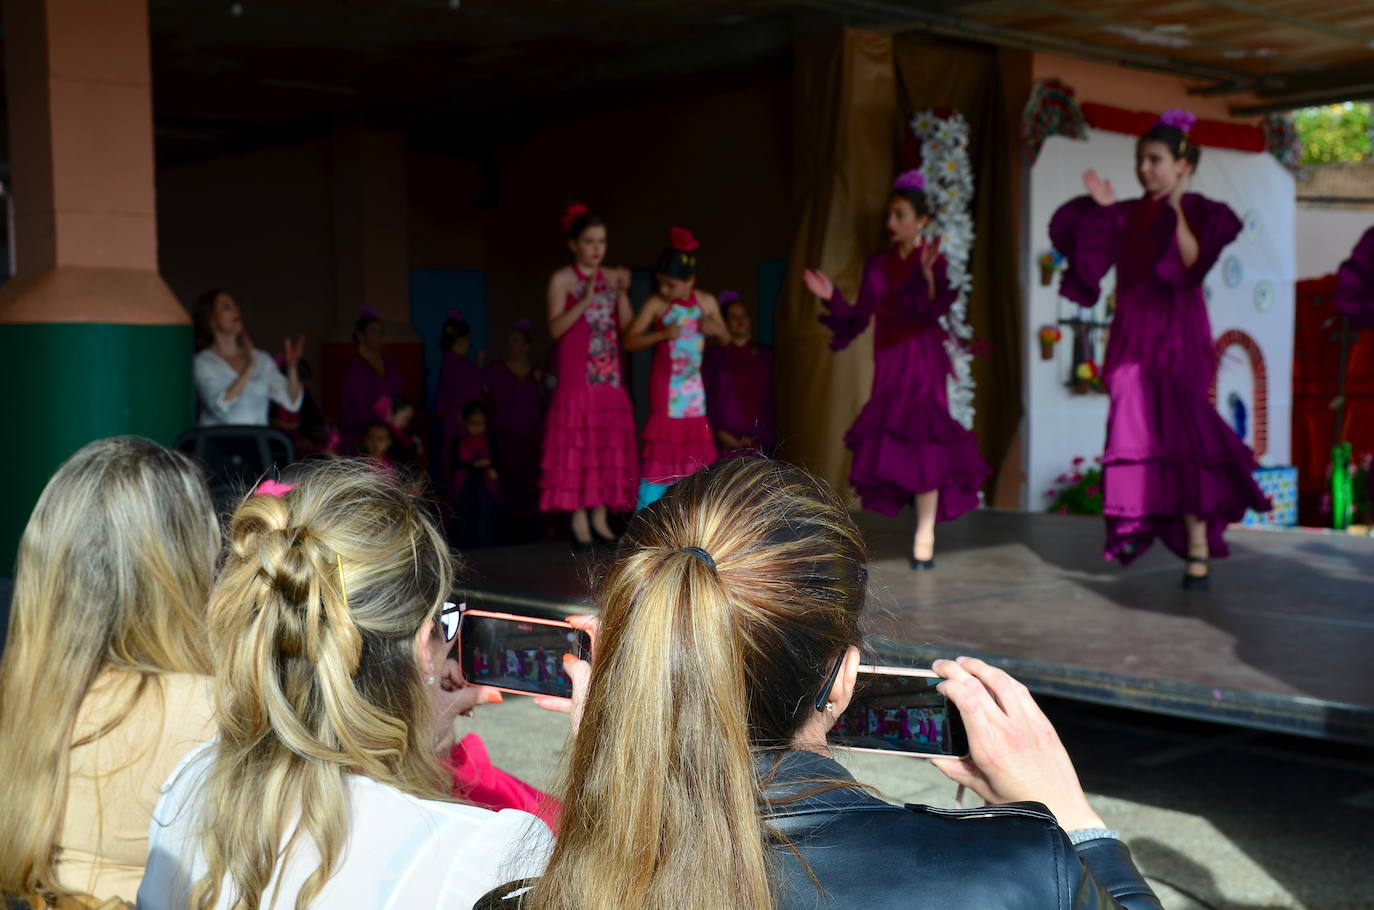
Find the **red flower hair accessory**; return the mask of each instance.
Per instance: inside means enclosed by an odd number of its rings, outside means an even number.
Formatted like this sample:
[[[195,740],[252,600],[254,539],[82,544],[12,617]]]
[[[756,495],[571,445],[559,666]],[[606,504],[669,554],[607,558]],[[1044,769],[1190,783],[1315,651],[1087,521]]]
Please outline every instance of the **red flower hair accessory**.
[[[670,228],[670,245],[675,249],[685,252],[691,252],[697,249],[700,245],[690,230],[677,226]]]
[[[566,233],[570,231],[574,222],[585,215],[589,214],[589,209],[585,204],[578,202],[570,205],[562,216],[561,223],[563,232]]]

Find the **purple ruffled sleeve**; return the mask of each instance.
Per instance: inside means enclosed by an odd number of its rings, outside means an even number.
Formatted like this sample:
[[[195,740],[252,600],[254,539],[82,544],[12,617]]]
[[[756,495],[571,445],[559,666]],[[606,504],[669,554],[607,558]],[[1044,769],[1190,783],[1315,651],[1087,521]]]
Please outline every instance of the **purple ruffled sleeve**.
[[[1167,230],[1168,236],[1164,239],[1165,253],[1156,266],[1156,275],[1176,287],[1187,288],[1200,286],[1217,261],[1223,249],[1237,237],[1244,225],[1227,204],[1210,200],[1200,195],[1190,193],[1183,196],[1182,207],[1190,229],[1197,240],[1199,250],[1197,260],[1190,266],[1184,266],[1175,236],[1177,227],[1176,217],[1171,209],[1166,209],[1167,215],[1158,220],[1162,230]]]
[[[1100,294],[1100,283],[1108,271],[1115,265],[1118,255],[1120,230],[1125,215],[1121,204],[1101,206],[1091,196],[1085,195],[1071,200],[1060,207],[1052,218],[1049,230],[1052,245],[1067,261],[1059,289],[1062,296],[1085,307],[1095,305]]]
[[[948,312],[958,295],[957,290],[951,287],[948,279],[946,259],[940,255],[933,268],[934,288],[933,296],[923,273],[919,267],[913,268],[910,277],[896,289],[898,308],[916,323],[927,327],[935,325],[941,316]]]
[[[1358,329],[1374,328],[1374,228],[1370,228],[1363,235],[1355,247],[1349,259],[1342,263],[1338,271],[1337,288],[1334,299],[1336,307],[1350,319],[1351,326]]]
[[[835,351],[843,350],[866,328],[873,314],[878,291],[875,286],[876,272],[879,267],[876,256],[866,261],[857,302],[852,305],[847,302],[839,286],[835,285],[828,307],[828,312],[820,315],[819,320],[833,332],[830,348]]]

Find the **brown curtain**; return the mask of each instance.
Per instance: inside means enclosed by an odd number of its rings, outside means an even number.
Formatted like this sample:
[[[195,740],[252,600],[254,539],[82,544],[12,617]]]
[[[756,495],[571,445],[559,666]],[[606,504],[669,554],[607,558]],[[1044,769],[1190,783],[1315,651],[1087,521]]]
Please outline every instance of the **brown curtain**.
[[[801,277],[803,268],[821,268],[853,299],[858,290],[864,259],[878,248],[887,193],[893,178],[899,144],[896,77],[891,36],[847,30],[798,42],[794,60],[794,160],[800,219],[790,258],[786,294],[777,316],[777,417],[782,456],[809,467],[840,490],[846,489],[850,454],[841,439],[869,395],[873,370],[872,345],[867,333],[839,354],[829,351],[830,331],[817,321],[821,304],[805,290]]]
[[[1021,291],[1015,218],[1021,207],[1013,197],[1013,168],[1017,166],[1020,144],[1007,112],[998,49],[986,45],[960,44],[904,36],[897,39],[894,54],[900,87],[900,106],[904,130],[917,109],[950,108],[963,114],[970,126],[970,163],[974,172],[974,236],[968,318],[980,344],[971,368],[976,387],[974,429],[979,438],[981,453],[993,470],[986,493],[990,502],[998,473],[1017,433],[1022,414],[1022,372]]]
[[[949,107],[962,113],[970,124],[970,158],[975,177],[975,237],[968,316],[981,344],[972,368],[977,387],[975,427],[984,457],[993,468],[988,492],[1014,439],[1022,413],[1020,301],[1012,175],[1019,146],[1006,110],[997,52],[994,48],[847,31],[799,43],[795,55],[796,173],[800,219],[790,261],[787,294],[778,318],[778,418],[783,456],[809,467],[840,489],[846,489],[849,454],[842,437],[869,396],[872,373],[872,345],[867,333],[838,355],[828,351],[830,333],[816,319],[821,307],[801,282],[801,269],[816,266],[826,271],[852,300],[857,291],[864,257],[882,248],[884,206],[914,110]]]

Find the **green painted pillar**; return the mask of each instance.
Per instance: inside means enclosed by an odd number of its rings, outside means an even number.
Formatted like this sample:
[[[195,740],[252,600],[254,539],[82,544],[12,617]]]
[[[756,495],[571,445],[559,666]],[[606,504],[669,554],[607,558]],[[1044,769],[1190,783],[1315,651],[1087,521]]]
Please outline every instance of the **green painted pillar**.
[[[147,0],[2,0],[13,201],[15,276],[0,286],[0,500],[0,575],[11,576],[18,540],[41,490],[58,465],[86,442],[110,435],[135,433],[169,444],[193,422],[191,371],[192,339],[187,313],[158,275]]]

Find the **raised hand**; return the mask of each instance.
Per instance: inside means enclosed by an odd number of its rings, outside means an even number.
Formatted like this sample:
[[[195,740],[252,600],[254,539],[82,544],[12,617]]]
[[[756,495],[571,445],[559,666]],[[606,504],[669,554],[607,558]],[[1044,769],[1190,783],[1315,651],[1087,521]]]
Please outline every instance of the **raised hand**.
[[[631,273],[629,269],[624,267],[616,267],[611,270],[612,279],[611,283],[615,290],[619,292],[628,291],[631,281]]]
[[[305,336],[301,335],[294,339],[288,336],[284,341],[284,363],[287,369],[289,370],[297,365],[303,355],[304,349]]]
[[[919,263],[925,276],[929,279],[933,278],[933,269],[939,258],[940,254],[941,239],[937,237],[922,244],[919,251]]]
[[[1169,195],[1169,205],[1177,211],[1181,211],[1181,200],[1183,196],[1188,190],[1191,174],[1185,171],[1179,177]]]
[[[1095,170],[1090,169],[1084,173],[1084,185],[1090,195],[1099,205],[1106,206],[1113,205],[1116,201],[1115,191],[1110,181],[1102,179]]]
[[[834,293],[834,284],[823,271],[806,269],[803,273],[803,280],[808,290],[826,303],[830,301]]]

